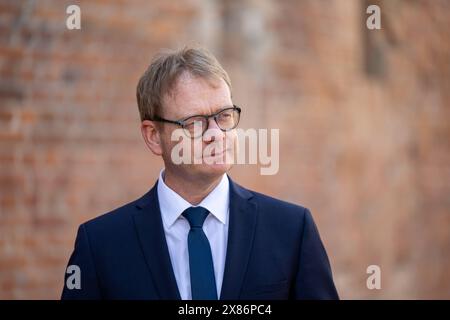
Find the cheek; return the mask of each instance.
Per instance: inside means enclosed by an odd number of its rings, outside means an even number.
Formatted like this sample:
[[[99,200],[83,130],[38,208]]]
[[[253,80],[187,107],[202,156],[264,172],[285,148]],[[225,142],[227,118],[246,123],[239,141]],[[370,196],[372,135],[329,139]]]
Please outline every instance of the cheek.
[[[172,141],[171,138],[171,133],[169,132],[162,132],[160,136],[160,140],[161,148],[163,152],[164,155],[170,156],[171,153],[173,148],[179,142],[175,141]]]
[[[161,136],[161,145],[163,156],[166,160],[170,160],[172,162],[172,154],[173,150],[176,157],[180,157],[186,156],[186,153],[191,156],[191,160],[195,158],[196,152],[201,156],[203,149],[203,144],[202,139],[191,139],[184,136],[178,140],[171,141],[171,133]]]
[[[235,130],[233,130],[229,132],[228,131],[225,137],[225,139],[226,147],[232,150],[237,147],[237,134]]]

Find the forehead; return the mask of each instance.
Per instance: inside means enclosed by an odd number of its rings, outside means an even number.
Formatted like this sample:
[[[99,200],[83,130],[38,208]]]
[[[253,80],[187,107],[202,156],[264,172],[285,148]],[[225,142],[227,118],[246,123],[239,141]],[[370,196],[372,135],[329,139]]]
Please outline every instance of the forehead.
[[[199,114],[210,114],[224,107],[232,105],[230,90],[224,79],[207,79],[185,72],[180,75],[171,92],[164,97],[164,115],[181,118],[187,116]]]

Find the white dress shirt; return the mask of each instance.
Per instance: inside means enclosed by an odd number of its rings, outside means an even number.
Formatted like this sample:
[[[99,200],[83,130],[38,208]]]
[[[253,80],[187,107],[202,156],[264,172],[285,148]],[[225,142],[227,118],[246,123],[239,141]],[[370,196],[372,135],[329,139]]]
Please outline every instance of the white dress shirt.
[[[165,184],[164,179],[164,168],[160,173],[157,187],[157,191],[165,235],[172,266],[180,294],[183,300],[192,300],[190,281],[189,256],[187,239],[190,227],[188,220],[182,214],[185,209],[193,206]],[[229,207],[229,182],[226,174],[224,174],[219,184],[197,205],[207,209],[210,213],[207,217],[203,225],[203,230],[207,237],[211,247],[217,291],[217,295],[220,299],[220,294],[222,285],[225,263],[228,233]]]

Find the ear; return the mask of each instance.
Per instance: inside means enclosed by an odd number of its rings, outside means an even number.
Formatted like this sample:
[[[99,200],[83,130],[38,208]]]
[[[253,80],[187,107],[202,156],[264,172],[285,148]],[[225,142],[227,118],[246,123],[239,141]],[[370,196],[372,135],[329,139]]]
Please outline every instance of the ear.
[[[160,156],[162,155],[162,151],[160,134],[157,127],[156,128],[156,123],[153,121],[147,120],[145,120],[141,122],[141,132],[145,142],[149,149],[156,155]]]

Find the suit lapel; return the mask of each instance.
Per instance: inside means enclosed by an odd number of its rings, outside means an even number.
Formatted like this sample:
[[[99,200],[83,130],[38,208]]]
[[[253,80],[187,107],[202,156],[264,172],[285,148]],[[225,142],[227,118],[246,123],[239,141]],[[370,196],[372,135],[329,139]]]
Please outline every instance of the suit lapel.
[[[257,207],[256,203],[250,199],[254,196],[249,191],[236,184],[229,178],[230,184],[230,206],[228,239],[227,250],[224,274],[220,298],[222,300],[230,300],[239,299],[240,293],[248,263],[252,247],[255,232],[257,213]]]
[[[157,182],[150,191],[137,201],[136,206],[138,210],[134,216],[135,227],[137,231],[138,237],[148,266],[158,292],[161,299],[168,300],[181,299],[173,271],[165,236],[162,221],[157,194]]]

